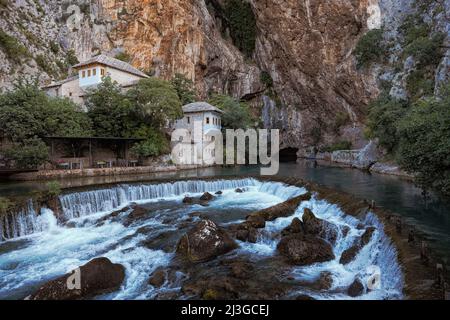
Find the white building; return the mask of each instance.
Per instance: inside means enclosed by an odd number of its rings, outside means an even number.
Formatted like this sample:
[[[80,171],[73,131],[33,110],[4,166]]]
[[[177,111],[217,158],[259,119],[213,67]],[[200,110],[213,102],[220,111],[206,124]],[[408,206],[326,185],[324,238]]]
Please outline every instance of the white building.
[[[88,60],[71,67],[78,74],[61,81],[53,83],[42,88],[45,91],[51,96],[63,97],[67,97],[79,105],[84,105],[84,97],[87,89],[99,85],[102,81],[103,77],[108,76],[126,90],[136,84],[140,79],[149,78],[146,74],[140,71],[129,64],[120,60],[103,55],[98,55]]]
[[[222,125],[222,121],[221,117],[223,111],[205,102],[196,102],[183,106],[184,118],[176,121],[174,128],[179,130],[182,135],[182,147],[175,151],[177,159],[174,161],[182,164],[211,164],[214,160],[216,155],[215,140],[215,136],[221,133]],[[179,143],[180,139],[178,139],[172,143]]]

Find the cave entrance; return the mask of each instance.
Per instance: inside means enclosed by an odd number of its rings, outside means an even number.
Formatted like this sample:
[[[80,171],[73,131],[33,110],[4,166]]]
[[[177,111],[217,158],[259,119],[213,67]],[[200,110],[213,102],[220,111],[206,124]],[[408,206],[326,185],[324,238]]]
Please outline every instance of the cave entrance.
[[[290,148],[285,148],[280,150],[280,162],[295,162],[298,158],[297,156],[298,148],[292,148],[288,147]]]

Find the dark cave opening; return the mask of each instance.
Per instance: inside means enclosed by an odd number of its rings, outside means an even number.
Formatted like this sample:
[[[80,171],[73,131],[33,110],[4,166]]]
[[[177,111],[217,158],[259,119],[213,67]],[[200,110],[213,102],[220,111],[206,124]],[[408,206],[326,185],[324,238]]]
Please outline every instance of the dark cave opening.
[[[298,158],[297,156],[298,148],[292,148],[288,147],[290,148],[285,148],[280,150],[280,162],[295,162]]]

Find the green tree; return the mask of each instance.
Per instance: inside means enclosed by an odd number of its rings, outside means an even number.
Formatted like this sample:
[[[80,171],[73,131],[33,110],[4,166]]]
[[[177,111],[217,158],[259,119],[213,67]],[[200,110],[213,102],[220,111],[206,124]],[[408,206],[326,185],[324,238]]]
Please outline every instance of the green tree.
[[[19,42],[16,38],[12,37],[2,30],[0,30],[0,47],[6,55],[8,59],[12,60],[16,63],[20,63],[22,60],[22,58],[29,58],[30,54],[27,48],[21,44]]]
[[[399,121],[398,128],[400,139],[400,144],[398,154],[398,161],[405,170],[415,175],[417,184],[426,190],[432,189],[436,190],[445,195],[450,195],[450,103],[450,85],[446,91],[442,100],[435,99],[421,100],[415,103],[405,117]]]
[[[124,52],[119,52],[121,53],[116,54],[115,59],[117,59],[128,63],[131,62],[131,57],[128,53]]]
[[[67,99],[57,98],[48,96],[38,87],[37,83],[21,82],[15,84],[15,88],[0,95],[0,121],[2,125],[0,129],[1,134],[15,142],[22,142],[23,140],[35,137],[54,136],[77,136],[90,135],[91,123],[87,115],[79,110],[77,105]]]
[[[45,143],[39,138],[35,137],[36,138],[25,139],[19,143],[15,143],[11,148],[7,149],[5,153],[8,158],[14,159],[17,167],[25,169],[34,169],[48,160],[48,156],[49,150]]]
[[[143,120],[154,128],[159,129],[166,125],[168,121],[172,121],[182,117],[182,113],[181,102],[175,89],[170,82],[155,78],[154,77],[145,79],[139,81],[136,86],[129,90],[127,96],[129,100],[133,103],[137,114],[141,116]]]
[[[400,137],[397,127],[398,122],[406,113],[408,109],[408,101],[400,100],[391,97],[386,93],[382,93],[380,97],[371,103],[369,107],[368,124],[368,133],[371,138],[377,137],[381,146],[382,146],[389,152],[394,152],[398,145]]]
[[[123,94],[120,87],[117,83],[112,81],[110,77],[105,77],[97,88],[88,91],[86,98],[86,105],[88,109],[88,116],[92,121],[95,135],[99,137],[125,137],[131,133],[134,126],[133,106],[129,99]]]
[[[148,126],[143,125],[135,132],[135,136],[139,138],[145,138],[146,140],[142,142],[135,144],[131,150],[133,154],[141,158],[158,156],[165,153],[169,153],[169,142],[163,133]]]
[[[215,95],[210,99],[210,103],[218,107],[224,112],[222,116],[222,125],[224,128],[237,129],[241,128],[245,129],[252,126],[253,122],[252,116],[250,112],[249,106],[244,102],[240,102],[232,97],[225,95]]]
[[[181,102],[184,105],[195,102],[196,100],[196,93],[193,81],[189,79],[185,76],[182,74],[177,73],[174,77],[171,82],[176,91]]]

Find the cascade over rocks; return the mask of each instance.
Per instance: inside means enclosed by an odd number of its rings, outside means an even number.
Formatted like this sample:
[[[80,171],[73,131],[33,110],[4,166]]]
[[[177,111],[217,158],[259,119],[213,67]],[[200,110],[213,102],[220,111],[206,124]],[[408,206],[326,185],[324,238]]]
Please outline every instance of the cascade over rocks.
[[[68,274],[46,283],[27,299],[34,300],[66,300],[83,299],[92,297],[117,290],[121,285],[125,277],[125,268],[119,264],[113,264],[108,258],[97,258],[80,267],[79,270],[81,289],[76,289],[69,290],[67,283],[73,283],[70,278],[77,273]]]
[[[231,238],[224,229],[220,228],[217,224],[210,220],[204,220],[200,222],[183,236],[179,241],[176,252],[181,255],[185,256],[189,261],[195,263],[208,261],[213,259],[220,255],[227,253],[235,249],[237,245]]]
[[[344,265],[349,263],[355,259],[355,258],[363,247],[365,246],[371,241],[373,234],[376,230],[376,228],[372,227],[368,227],[362,236],[356,240],[354,244],[349,248],[345,250],[342,254],[339,262]]]
[[[287,258],[290,263],[297,265],[311,265],[309,264],[324,262],[332,260],[335,258],[331,245],[326,240],[308,235],[291,235],[283,238],[278,244],[277,249],[281,255]]]

